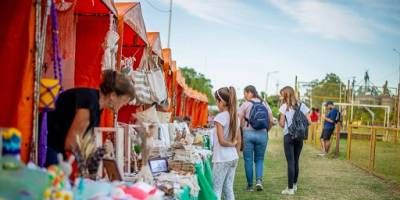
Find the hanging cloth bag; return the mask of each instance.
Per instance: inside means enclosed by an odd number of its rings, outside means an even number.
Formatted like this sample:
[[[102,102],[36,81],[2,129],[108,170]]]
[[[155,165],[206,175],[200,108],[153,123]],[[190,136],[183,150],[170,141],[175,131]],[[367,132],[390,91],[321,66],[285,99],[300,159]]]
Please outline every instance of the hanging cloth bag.
[[[151,49],[148,50],[151,52],[147,52],[148,58],[147,58],[150,70],[147,74],[150,86],[152,96],[151,97],[153,102],[157,102],[159,104],[164,101],[168,98],[167,93],[165,80],[162,68],[160,66],[157,61],[158,57],[156,56],[152,56],[152,54]]]
[[[139,69],[132,72],[132,79],[135,91],[135,96],[136,104],[152,104],[153,102],[151,98],[151,93],[149,81],[148,81],[146,69],[139,67]],[[141,62],[146,62],[144,61],[143,61],[143,57]]]

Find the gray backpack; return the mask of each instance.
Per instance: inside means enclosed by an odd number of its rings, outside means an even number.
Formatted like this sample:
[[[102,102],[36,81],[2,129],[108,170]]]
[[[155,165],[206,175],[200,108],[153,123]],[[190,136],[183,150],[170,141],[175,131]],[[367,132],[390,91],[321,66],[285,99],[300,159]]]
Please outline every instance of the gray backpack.
[[[306,116],[301,110],[301,104],[299,105],[297,105],[293,108],[295,111],[293,116],[291,125],[288,128],[289,135],[291,136],[292,140],[296,141],[300,141],[305,140],[308,138],[308,132],[309,122]],[[287,118],[285,116],[286,120],[287,125],[288,123]]]

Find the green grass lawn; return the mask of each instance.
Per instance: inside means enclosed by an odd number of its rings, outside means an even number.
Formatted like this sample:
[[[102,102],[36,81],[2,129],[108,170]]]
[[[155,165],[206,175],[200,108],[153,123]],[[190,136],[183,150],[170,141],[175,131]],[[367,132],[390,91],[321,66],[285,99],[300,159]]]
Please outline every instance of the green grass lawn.
[[[250,193],[245,191],[246,183],[243,160],[241,159],[238,167],[234,187],[236,199],[242,200],[291,199],[379,199],[400,199],[400,192],[397,185],[389,183],[369,174],[362,170],[352,165],[345,160],[345,144],[341,149],[341,154],[340,159],[322,158],[316,155],[320,152],[315,148],[309,145],[304,146],[301,158],[301,167],[299,182],[299,192],[294,196],[289,197],[279,194],[285,188],[287,183],[286,169],[286,162],[283,151],[282,137],[280,132],[270,133],[270,140],[268,146],[268,152],[266,156],[264,174],[264,184],[265,190],[262,192],[254,192]]]

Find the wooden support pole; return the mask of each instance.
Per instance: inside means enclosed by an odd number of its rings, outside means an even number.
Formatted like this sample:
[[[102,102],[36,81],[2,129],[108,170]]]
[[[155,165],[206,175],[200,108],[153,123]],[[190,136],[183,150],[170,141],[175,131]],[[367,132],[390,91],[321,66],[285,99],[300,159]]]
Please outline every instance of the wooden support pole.
[[[347,160],[350,160],[351,158],[351,149],[352,133],[352,127],[353,129],[352,125],[350,125],[348,130],[347,141]]]

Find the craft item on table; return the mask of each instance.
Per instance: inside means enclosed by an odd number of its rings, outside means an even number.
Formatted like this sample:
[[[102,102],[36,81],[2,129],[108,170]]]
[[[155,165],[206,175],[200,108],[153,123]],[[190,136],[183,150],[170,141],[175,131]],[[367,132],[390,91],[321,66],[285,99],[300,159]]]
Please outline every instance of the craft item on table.
[[[194,135],[189,132],[189,133],[186,134],[185,140],[187,145],[192,145],[194,141],[195,137]]]
[[[131,150],[131,163],[132,171],[135,173],[139,171],[138,164],[138,155],[135,151],[134,149],[132,152]]]
[[[195,172],[194,164],[192,163],[188,163],[183,161],[175,160],[169,160],[168,164],[169,168],[170,171],[174,171],[186,174],[194,174]]]
[[[158,114],[157,116],[156,106],[151,106],[151,107],[141,112],[136,112],[138,113],[133,114],[136,119],[140,122],[155,123],[159,123]]]
[[[2,155],[5,156],[10,156],[15,158],[18,160],[20,159],[21,139],[21,133],[18,129],[14,128],[10,128],[6,129],[2,129]]]
[[[157,113],[160,123],[169,123],[171,120],[172,113],[170,112],[163,112],[157,111]]]
[[[144,165],[137,175],[136,179],[137,179],[138,182],[144,182],[148,184],[153,185],[154,183],[154,179],[149,166],[147,163],[144,163]]]
[[[129,133],[130,139],[132,144],[138,145],[142,144],[142,141],[139,133],[134,129],[130,127],[129,129]]]
[[[138,182],[131,186],[127,187],[122,187],[123,191],[128,195],[129,195],[134,198],[132,199],[139,200],[149,200],[162,199],[164,195],[162,195],[164,194],[155,187],[150,184],[142,182]]]
[[[60,166],[54,165],[52,165],[47,168],[47,172],[48,172],[51,183],[51,187],[55,189],[56,190],[61,190],[64,188],[65,180],[66,177],[63,171]]]
[[[200,190],[197,179],[197,176],[192,174],[188,175],[182,175],[176,172],[172,172],[168,173],[164,173],[157,177],[157,182],[158,182],[157,186],[163,191],[167,194],[172,195],[170,194],[171,192],[170,190],[171,184],[174,189],[177,185],[180,190],[186,186],[190,188],[190,194],[193,198],[197,199],[198,194]]]
[[[168,126],[168,131],[170,136],[170,140],[173,144],[173,140],[174,142],[176,137],[177,132],[176,134],[177,131],[173,123],[169,123]]]
[[[106,176],[105,176],[107,180],[111,182],[116,181],[122,181],[122,176],[120,171],[115,160],[105,159],[103,159],[104,173],[105,171]]]
[[[72,165],[75,160],[75,156],[71,155],[66,162],[65,160],[64,162],[63,155],[61,154],[62,153],[58,154],[58,164],[60,168],[61,168],[64,173],[65,177],[69,177],[72,173]]]
[[[97,174],[100,164],[100,162],[103,158],[105,153],[105,149],[101,147],[96,148],[95,145],[95,139],[94,134],[89,133],[84,136],[77,136],[77,149],[74,153],[78,166],[79,171],[79,175],[84,177],[93,179],[97,179]]]
[[[80,178],[75,182],[75,186],[73,189],[73,191],[75,199],[81,200],[92,199],[110,199],[110,195],[113,189],[113,184],[112,186],[110,182],[102,181],[95,181],[88,179]]]
[[[140,134],[142,142],[141,148],[142,156],[143,163],[147,163],[148,160],[153,147],[154,141],[154,134],[155,136],[158,132],[158,127],[156,124],[150,123],[142,122],[140,127],[138,130]]]
[[[109,159],[115,159],[115,152],[113,142],[112,144],[111,140],[107,139],[104,144],[105,153],[104,158]]]
[[[44,199],[42,200],[74,200],[72,192],[63,190],[55,191],[54,191],[51,189],[47,189],[44,193]]]
[[[169,148],[171,145],[171,141],[169,131],[169,125],[167,124],[159,124],[159,139],[163,142],[164,146]]]
[[[203,144],[203,135],[197,134],[196,133],[195,138],[193,142],[194,145],[198,145],[202,146]]]
[[[174,194],[174,188],[173,183],[166,182],[164,183],[159,183],[157,184],[157,188],[158,188],[163,192],[164,192],[166,196],[173,196]]]
[[[0,199],[8,200],[27,199],[43,199],[43,195],[45,191],[49,186],[50,182],[49,177],[47,172],[37,167],[33,168],[29,168],[24,166],[24,165],[20,160],[16,160],[16,158],[11,156],[5,156],[0,159]],[[5,163],[7,163],[11,168],[5,167]]]

